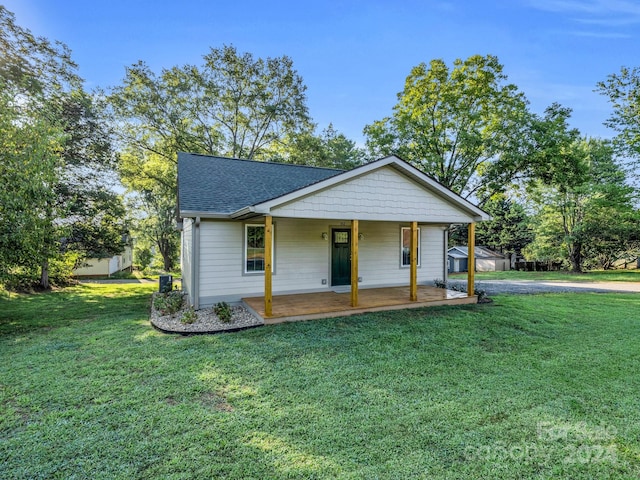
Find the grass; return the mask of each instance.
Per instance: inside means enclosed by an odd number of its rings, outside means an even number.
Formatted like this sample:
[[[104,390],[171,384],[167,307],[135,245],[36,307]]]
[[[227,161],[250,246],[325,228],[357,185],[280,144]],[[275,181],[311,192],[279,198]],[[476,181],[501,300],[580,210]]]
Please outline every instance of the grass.
[[[475,277],[476,280],[534,280],[555,281],[578,282],[640,282],[640,269],[633,270],[598,270],[581,273],[575,273],[563,271],[539,272],[529,272],[513,270],[509,271],[485,272],[476,272]],[[449,275],[452,280],[466,280],[468,274],[466,273],[455,273]]]
[[[494,304],[389,312],[267,327],[230,334],[186,337],[162,335],[148,324],[149,297],[154,284],[106,285],[83,285],[47,294],[0,297],[0,478],[355,478],[571,478],[637,478],[640,474],[640,378],[637,373],[640,362],[640,296],[632,294],[581,294],[496,297]]]
[[[79,277],[79,279],[83,281],[104,280],[129,279],[137,279],[158,280],[161,275],[171,275],[175,278],[180,278],[180,272],[167,272],[149,269],[145,271],[135,270],[131,271],[122,271],[109,275],[85,277]]]

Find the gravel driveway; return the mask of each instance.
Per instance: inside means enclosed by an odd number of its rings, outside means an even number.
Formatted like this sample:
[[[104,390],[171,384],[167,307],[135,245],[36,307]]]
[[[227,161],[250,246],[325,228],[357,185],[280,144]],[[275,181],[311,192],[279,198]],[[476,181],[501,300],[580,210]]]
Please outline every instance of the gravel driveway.
[[[615,292],[633,293],[634,292],[640,293],[640,282],[572,282],[550,281],[522,280],[481,280],[476,282],[478,288],[486,291],[487,296],[502,294],[526,294],[549,293],[584,292],[606,293]],[[449,283],[455,284],[466,285],[465,281],[453,281]]]

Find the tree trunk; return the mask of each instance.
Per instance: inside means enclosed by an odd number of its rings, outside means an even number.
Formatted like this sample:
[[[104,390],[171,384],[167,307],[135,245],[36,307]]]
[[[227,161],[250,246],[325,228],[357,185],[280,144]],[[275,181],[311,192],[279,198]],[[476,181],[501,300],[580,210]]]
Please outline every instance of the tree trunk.
[[[572,272],[577,273],[582,273],[582,245],[579,243],[574,243],[569,249],[569,258],[571,262],[572,268]]]
[[[163,262],[164,270],[169,272],[174,268],[170,242],[168,239],[163,239],[158,242],[158,246],[161,254],[163,258]]]
[[[50,288],[49,279],[49,260],[45,259],[42,264],[41,267],[41,271],[40,286],[44,289],[48,289]]]
[[[164,270],[168,272],[172,271],[173,269],[173,262],[170,254],[167,254],[163,253],[163,258]]]

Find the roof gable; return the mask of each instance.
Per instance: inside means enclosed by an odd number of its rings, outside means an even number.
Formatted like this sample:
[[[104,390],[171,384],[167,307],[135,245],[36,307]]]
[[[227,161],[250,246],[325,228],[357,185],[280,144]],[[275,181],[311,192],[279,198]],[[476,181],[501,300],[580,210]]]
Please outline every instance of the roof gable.
[[[184,216],[190,213],[225,217],[234,212],[245,207],[258,204],[342,173],[341,170],[268,162],[262,162],[204,155],[191,154],[179,152],[178,157],[178,200],[180,214]]]
[[[178,201],[180,217],[197,216],[208,218],[245,218],[256,215],[277,213],[283,216],[298,216],[291,212],[286,213],[285,209],[297,201],[304,202],[316,194],[316,199],[333,195],[339,190],[348,192],[334,209],[322,204],[314,206],[315,217],[303,212],[307,218],[351,218],[383,220],[387,216],[396,221],[410,218],[414,221],[446,223],[466,223],[490,219],[488,214],[396,156],[390,156],[347,171],[323,168],[183,153],[178,153]],[[390,179],[395,185],[395,194],[389,195],[388,188]],[[412,191],[415,197],[407,196],[405,190]],[[360,191],[364,181],[364,191]]]
[[[448,255],[458,258],[464,258],[468,257],[468,252],[467,250],[463,251],[460,247],[450,247],[448,251]]]
[[[276,208],[309,195],[334,186],[385,168],[392,169],[416,185],[431,196],[439,198],[453,208],[464,213],[464,218],[442,220],[447,223],[464,223],[475,221],[489,220],[490,216],[484,211],[445,187],[430,177],[396,156],[392,155],[345,172],[296,191],[272,199],[256,206],[255,211],[262,213],[269,213]],[[380,185],[380,191],[386,190],[387,185]],[[398,200],[389,199],[393,203],[398,203]]]
[[[464,223],[471,221],[468,212],[415,181],[388,164],[345,180],[336,182],[301,197],[296,197],[286,202],[271,206],[269,210],[273,216],[280,217],[331,219],[347,220],[357,218],[361,220],[400,221],[408,222],[413,221],[448,224],[457,222]],[[270,203],[277,202],[281,199],[276,199]],[[341,179],[343,175],[334,179]]]

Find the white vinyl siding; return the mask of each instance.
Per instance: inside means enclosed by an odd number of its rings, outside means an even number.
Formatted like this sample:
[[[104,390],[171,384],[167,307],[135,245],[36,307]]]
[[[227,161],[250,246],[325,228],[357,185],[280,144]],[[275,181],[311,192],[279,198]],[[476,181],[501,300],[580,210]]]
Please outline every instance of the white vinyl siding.
[[[274,217],[288,217],[347,220],[353,219],[377,221],[406,222],[417,221],[427,223],[466,223],[474,221],[470,215],[454,206],[448,201],[401,174],[391,167],[387,166],[315,193],[281,206],[273,208],[271,212]]]
[[[274,229],[278,231],[274,244],[274,260],[273,293],[320,291],[330,289],[330,241],[323,239],[322,234],[331,232],[331,228],[350,228],[350,222],[338,220],[319,220],[274,218]],[[264,295],[264,275],[248,275],[244,273],[244,222],[202,220],[200,227],[200,306],[205,307],[218,300],[238,301],[243,297]],[[358,227],[363,237],[359,242],[359,276],[363,278],[360,287],[409,285],[409,271],[400,267],[399,229],[402,225],[395,222],[374,222],[362,221]],[[444,261],[442,253],[444,248],[442,229],[438,226],[421,225],[420,251],[421,267],[418,272],[418,283],[427,283],[443,276]]]
[[[128,244],[124,249],[123,253],[109,258],[88,258],[83,261],[83,265],[73,270],[73,276],[109,276],[124,270],[132,266],[132,249]]]
[[[409,285],[409,269],[401,266],[401,252],[399,246],[398,224],[390,222],[360,222],[359,230],[363,237],[359,244],[359,275],[362,279],[361,286],[368,287],[391,285]],[[419,258],[421,266],[418,270],[418,283],[425,284],[443,276],[444,263],[443,254],[444,245],[442,228],[436,226],[420,225],[420,231]]]
[[[200,252],[199,289],[200,297],[217,296],[241,296],[247,293],[263,291],[264,285],[264,275],[244,275],[244,250],[243,236],[244,224],[240,222],[224,221],[208,221],[202,220],[200,226]]]

